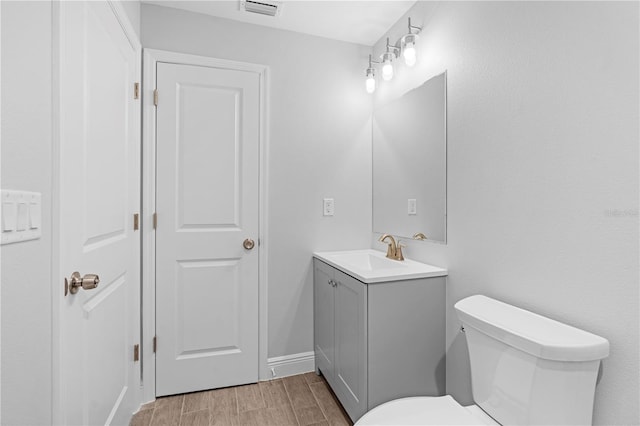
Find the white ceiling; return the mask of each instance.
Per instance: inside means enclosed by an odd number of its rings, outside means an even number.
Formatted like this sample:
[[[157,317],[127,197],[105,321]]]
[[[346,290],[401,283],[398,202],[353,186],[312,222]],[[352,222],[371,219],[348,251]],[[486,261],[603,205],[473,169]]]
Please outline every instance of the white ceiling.
[[[336,0],[282,0],[281,11],[278,16],[273,17],[240,11],[239,0],[211,0],[207,1],[179,0],[142,0],[142,2],[191,11],[244,22],[298,32],[370,46],[375,44],[407,10],[415,4],[416,0],[352,0],[348,1]]]

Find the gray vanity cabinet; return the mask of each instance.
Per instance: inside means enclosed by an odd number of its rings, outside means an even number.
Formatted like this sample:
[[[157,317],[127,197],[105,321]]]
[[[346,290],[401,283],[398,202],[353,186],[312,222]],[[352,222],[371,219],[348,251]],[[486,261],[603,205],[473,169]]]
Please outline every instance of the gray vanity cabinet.
[[[440,396],[445,394],[445,277],[438,277],[389,282],[366,284],[325,263],[318,259],[314,259],[314,347],[317,372],[322,373],[354,423],[366,412],[376,406],[393,399],[411,396]]]
[[[316,367],[322,373],[347,412],[354,421],[367,411],[367,384],[366,357],[367,329],[366,325],[367,313],[367,296],[365,284],[320,261],[315,260],[314,287],[314,316]]]

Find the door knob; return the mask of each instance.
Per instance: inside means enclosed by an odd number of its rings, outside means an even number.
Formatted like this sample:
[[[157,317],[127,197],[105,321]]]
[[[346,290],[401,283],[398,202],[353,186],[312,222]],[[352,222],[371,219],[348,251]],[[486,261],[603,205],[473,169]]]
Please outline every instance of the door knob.
[[[243,243],[243,247],[247,250],[251,250],[255,247],[255,243],[252,239],[246,238]]]
[[[75,271],[69,279],[65,278],[65,296],[69,293],[73,294],[77,293],[80,287],[86,290],[93,289],[97,287],[100,281],[99,276],[95,274],[85,274],[82,278],[79,272]]]

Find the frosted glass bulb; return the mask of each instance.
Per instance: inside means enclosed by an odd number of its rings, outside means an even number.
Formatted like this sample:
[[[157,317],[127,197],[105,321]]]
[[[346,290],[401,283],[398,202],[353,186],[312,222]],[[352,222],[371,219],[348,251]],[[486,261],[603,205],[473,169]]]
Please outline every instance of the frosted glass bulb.
[[[374,77],[372,76],[368,76],[366,80],[366,89],[367,93],[371,93],[370,94],[374,92],[376,88],[376,82]]]
[[[388,60],[384,62],[382,69],[383,80],[387,81],[391,80],[393,77],[394,72],[393,70],[393,66],[389,60]]]
[[[404,61],[405,59],[405,64],[410,67],[414,66],[416,62],[416,51],[414,43],[407,43],[403,51]]]

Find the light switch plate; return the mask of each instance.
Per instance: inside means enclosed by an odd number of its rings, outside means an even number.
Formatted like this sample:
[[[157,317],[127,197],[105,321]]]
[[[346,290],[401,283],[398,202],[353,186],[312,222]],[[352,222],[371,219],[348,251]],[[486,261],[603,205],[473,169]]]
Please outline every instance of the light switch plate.
[[[324,198],[323,201],[323,216],[333,216],[335,211],[334,200],[333,198]]]
[[[407,210],[409,215],[417,215],[417,200],[415,199],[408,199]]]
[[[0,194],[0,199],[2,203],[2,218],[0,221],[2,225],[1,240],[1,245],[19,242],[37,239],[41,238],[41,193],[11,190],[2,190]]]

